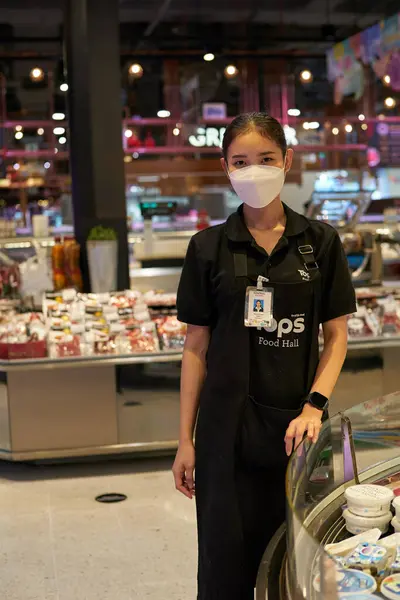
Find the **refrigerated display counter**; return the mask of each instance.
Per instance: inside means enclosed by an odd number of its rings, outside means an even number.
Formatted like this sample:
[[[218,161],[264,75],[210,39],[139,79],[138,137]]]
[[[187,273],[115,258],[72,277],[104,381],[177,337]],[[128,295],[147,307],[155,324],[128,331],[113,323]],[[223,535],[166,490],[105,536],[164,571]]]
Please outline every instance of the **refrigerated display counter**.
[[[256,600],[329,600],[347,596],[338,596],[337,581],[343,577],[343,573],[327,550],[325,546],[353,537],[348,531],[342,513],[343,507],[346,503],[345,492],[350,486],[360,483],[372,483],[390,487],[397,497],[400,493],[400,391],[356,406],[333,417],[324,424],[319,440],[314,446],[305,440],[290,460],[286,480],[287,508],[287,526],[279,530],[267,549],[260,568],[257,584]],[[378,597],[385,598],[380,593],[380,578],[375,593]],[[350,582],[355,572],[344,571]],[[381,536],[382,540],[394,531],[390,527],[389,531]]]
[[[29,358],[0,361],[0,459],[17,461],[69,458],[84,456],[116,455],[153,452],[172,453],[177,449],[179,429],[179,398],[181,349],[138,354],[108,354],[85,356],[69,356],[61,358]],[[347,358],[332,401],[337,410],[352,405],[360,398],[392,392],[399,388],[400,337],[350,340]]]

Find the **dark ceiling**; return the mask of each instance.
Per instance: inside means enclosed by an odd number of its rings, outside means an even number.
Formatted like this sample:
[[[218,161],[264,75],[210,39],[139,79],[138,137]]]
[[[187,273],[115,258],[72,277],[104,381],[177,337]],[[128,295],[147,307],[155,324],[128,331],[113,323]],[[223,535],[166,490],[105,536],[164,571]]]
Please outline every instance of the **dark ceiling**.
[[[169,51],[194,52],[209,48],[226,53],[244,51],[270,53],[293,53],[297,52],[323,54],[332,43],[347,37],[398,11],[400,4],[398,0],[299,0],[119,0],[120,10],[122,50],[128,52],[137,50],[143,53],[147,51],[160,53]],[[0,48],[5,51],[8,42],[13,43],[13,50],[23,50],[23,44],[28,37],[38,38],[38,44],[44,44],[47,37],[55,41],[61,36],[63,0],[0,0],[0,34]]]

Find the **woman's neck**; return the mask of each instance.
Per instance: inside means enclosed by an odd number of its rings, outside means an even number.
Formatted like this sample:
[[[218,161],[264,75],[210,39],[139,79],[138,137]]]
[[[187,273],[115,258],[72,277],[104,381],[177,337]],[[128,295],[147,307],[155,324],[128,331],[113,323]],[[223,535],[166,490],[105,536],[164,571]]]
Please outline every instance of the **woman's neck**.
[[[256,209],[244,204],[243,212],[246,225],[249,229],[262,230],[273,230],[279,225],[284,225],[286,220],[284,208],[279,196],[274,201],[264,208]]]

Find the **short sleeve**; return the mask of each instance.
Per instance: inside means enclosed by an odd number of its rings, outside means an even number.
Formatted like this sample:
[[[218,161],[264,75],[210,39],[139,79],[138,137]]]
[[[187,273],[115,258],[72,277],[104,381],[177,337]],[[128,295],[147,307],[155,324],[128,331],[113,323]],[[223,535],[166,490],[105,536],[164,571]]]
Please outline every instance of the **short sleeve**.
[[[322,299],[321,322],[323,323],[336,318],[356,312],[356,298],[348,263],[339,235],[336,231],[324,258],[321,262],[322,288]]]
[[[209,326],[211,321],[212,309],[209,288],[209,271],[206,266],[197,247],[196,241],[192,238],[189,245],[183,268],[178,290],[177,299],[178,319],[182,322],[193,325],[202,326]]]

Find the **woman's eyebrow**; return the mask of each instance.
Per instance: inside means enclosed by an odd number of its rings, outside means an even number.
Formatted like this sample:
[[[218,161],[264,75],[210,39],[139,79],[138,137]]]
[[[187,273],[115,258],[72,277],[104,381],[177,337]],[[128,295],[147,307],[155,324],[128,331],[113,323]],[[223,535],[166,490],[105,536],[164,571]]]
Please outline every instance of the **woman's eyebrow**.
[[[276,153],[273,151],[264,151],[266,152],[262,152],[257,155],[260,156],[264,156],[274,154]]]
[[[243,158],[247,158],[247,155],[243,154],[236,154],[238,155],[234,155],[233,154],[232,159]]]

